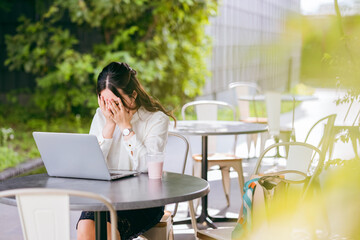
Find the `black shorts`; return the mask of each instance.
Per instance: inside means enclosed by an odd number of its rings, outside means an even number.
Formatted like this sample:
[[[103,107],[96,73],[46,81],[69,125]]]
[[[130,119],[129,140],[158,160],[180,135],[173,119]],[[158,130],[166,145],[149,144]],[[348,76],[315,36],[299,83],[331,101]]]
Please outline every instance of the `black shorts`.
[[[133,239],[144,233],[151,228],[157,224],[161,219],[164,214],[164,207],[157,207],[155,208],[151,208],[135,210],[131,210],[117,211],[118,223],[118,228],[122,240]],[[78,222],[83,219],[87,219],[94,220],[94,212],[90,211],[83,211],[80,217]],[[110,214],[109,212],[107,221],[110,222]]]

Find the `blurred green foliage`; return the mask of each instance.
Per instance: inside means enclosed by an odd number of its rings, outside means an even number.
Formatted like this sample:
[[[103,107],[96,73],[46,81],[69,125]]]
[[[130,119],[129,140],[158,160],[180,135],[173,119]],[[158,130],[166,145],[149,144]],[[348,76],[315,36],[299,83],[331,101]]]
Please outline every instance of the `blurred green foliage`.
[[[359,95],[360,83],[359,79],[360,75],[359,63],[357,57],[360,53],[360,47],[358,43],[360,35],[360,15],[350,16],[345,16],[327,15],[325,16],[304,16],[302,25],[303,31],[303,40],[301,72],[301,78],[306,84],[319,87],[337,87],[350,90],[352,96]]]
[[[42,13],[37,21],[32,21],[24,17],[19,18],[21,24],[16,30],[16,35],[6,35],[6,41],[7,59],[4,64],[11,70],[20,70],[32,74],[36,77],[37,87],[33,99],[36,107],[45,113],[47,119],[62,116],[69,116],[73,114],[92,115],[93,111],[97,106],[95,90],[96,78],[103,67],[112,61],[119,61],[126,62],[136,70],[140,80],[148,91],[166,106],[174,109],[198,95],[209,73],[206,66],[205,58],[210,52],[210,39],[205,35],[204,26],[208,24],[209,16],[216,15],[217,1],[213,0],[179,0],[175,1],[159,0],[154,1],[144,0],[131,1],[127,0],[95,0],[89,1],[55,0],[47,7],[41,4]],[[61,22],[65,19],[70,19],[71,24],[77,25],[80,29],[90,29],[102,35],[101,42],[94,44],[83,52],[78,50],[82,44],[70,30]]]
[[[360,219],[360,174],[358,174],[360,167],[360,162],[358,158],[353,160],[348,160],[342,165],[332,167],[322,172],[321,190],[316,183],[310,188],[306,197],[302,198],[295,194],[290,187],[289,187],[275,198],[266,210],[262,212],[255,206],[252,213],[256,216],[263,213],[262,218],[258,217],[259,221],[257,226],[253,228],[249,235],[241,238],[246,240],[255,239],[275,239],[279,240],[298,239],[352,239],[356,240],[360,239],[360,231],[359,227]],[[302,189],[298,186],[295,190]],[[255,215],[253,211],[257,211]]]
[[[322,87],[329,87],[338,88],[342,90],[346,90],[346,94],[335,101],[337,105],[342,104],[348,108],[344,119],[340,119],[345,121],[349,112],[355,111],[352,106],[360,103],[360,63],[358,59],[360,52],[360,45],[358,44],[360,36],[360,15],[348,16],[342,16],[338,4],[338,0],[334,0],[336,15],[324,16],[318,16],[304,17],[303,22],[303,38],[302,67],[301,75],[304,82],[313,86]],[[340,141],[349,142],[349,131],[343,131],[337,136]],[[354,120],[353,124],[359,124]]]

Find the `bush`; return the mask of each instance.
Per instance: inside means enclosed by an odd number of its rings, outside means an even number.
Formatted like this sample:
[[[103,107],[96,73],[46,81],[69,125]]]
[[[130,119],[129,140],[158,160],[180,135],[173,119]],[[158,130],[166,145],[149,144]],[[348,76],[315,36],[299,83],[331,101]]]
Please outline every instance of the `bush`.
[[[15,35],[6,37],[7,59],[5,63],[11,70],[21,70],[33,74],[36,78],[37,86],[34,100],[39,108],[47,114],[48,119],[59,116],[82,115],[89,114],[97,105],[95,90],[96,78],[103,67],[112,61],[121,61],[129,63],[139,74],[140,80],[148,91],[164,104],[174,108],[180,105],[199,94],[208,74],[205,59],[210,49],[210,41],[204,32],[204,25],[208,23],[208,18],[216,13],[217,1],[213,0],[191,0],[169,1],[165,0],[147,1],[143,0],[131,1],[88,1],[54,0],[48,9],[41,15],[39,20],[34,22],[23,17]],[[81,29],[90,29],[102,37],[100,42],[85,50],[77,51],[83,43],[67,28],[75,25]]]

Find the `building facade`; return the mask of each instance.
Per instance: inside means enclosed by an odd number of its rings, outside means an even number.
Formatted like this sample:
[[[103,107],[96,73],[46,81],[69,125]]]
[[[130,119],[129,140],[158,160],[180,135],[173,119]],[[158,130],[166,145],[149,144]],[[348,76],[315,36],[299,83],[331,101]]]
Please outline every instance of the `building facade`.
[[[229,83],[234,82],[254,82],[258,84],[262,90],[271,90],[284,91],[288,90],[296,84],[299,80],[300,63],[301,53],[301,31],[298,23],[300,15],[300,0],[223,0],[219,5],[219,9],[218,16],[211,19],[211,24],[206,30],[213,40],[213,46],[211,60],[209,60],[209,67],[212,75],[207,81],[201,98],[227,100]]]

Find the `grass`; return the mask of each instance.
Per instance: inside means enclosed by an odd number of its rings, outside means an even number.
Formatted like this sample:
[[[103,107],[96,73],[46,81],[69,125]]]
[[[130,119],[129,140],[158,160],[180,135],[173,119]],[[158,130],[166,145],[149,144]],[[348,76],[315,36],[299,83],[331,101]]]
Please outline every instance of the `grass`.
[[[5,129],[13,128],[13,139],[7,139],[7,141],[0,146],[0,171],[10,167],[13,167],[26,160],[40,157],[39,153],[32,135],[32,132],[37,131],[59,132],[80,133],[88,133],[90,127],[91,119],[83,119],[77,115],[73,117],[65,118],[65,117],[52,120],[48,122],[48,121],[42,119],[34,118],[25,122],[7,121],[1,118],[0,126]]]
[[[42,167],[40,167],[26,173],[16,176],[17,177],[21,177],[30,175],[39,174],[47,173],[47,172],[44,166]]]

